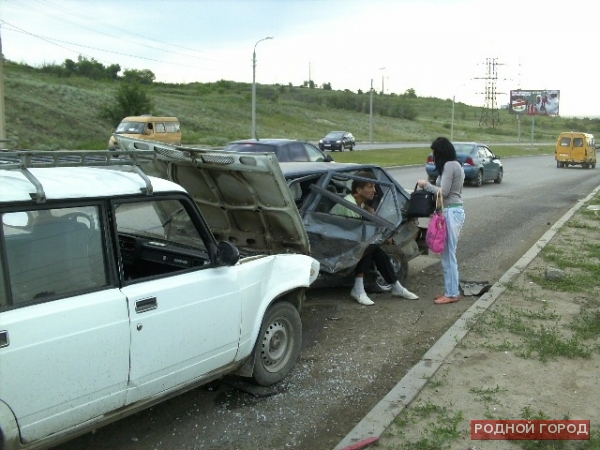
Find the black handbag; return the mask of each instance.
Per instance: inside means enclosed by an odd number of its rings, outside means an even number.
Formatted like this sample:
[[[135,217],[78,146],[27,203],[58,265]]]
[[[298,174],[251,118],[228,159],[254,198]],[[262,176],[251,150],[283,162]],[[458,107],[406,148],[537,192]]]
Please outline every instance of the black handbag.
[[[418,189],[418,184],[416,184],[414,190],[411,194],[408,204],[407,212],[406,213],[407,217],[428,217],[432,215],[436,207],[436,195],[423,189]]]

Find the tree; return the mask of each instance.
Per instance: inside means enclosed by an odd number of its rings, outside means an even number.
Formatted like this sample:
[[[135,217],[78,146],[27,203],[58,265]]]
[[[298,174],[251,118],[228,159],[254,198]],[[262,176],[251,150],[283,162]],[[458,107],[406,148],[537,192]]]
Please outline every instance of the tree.
[[[69,59],[65,59],[63,65],[65,72],[65,76],[69,76],[73,75],[77,73],[77,65],[73,60]]]
[[[416,92],[414,88],[410,88],[405,91],[404,95],[409,98],[417,98]]]
[[[101,117],[111,120],[116,127],[124,117],[131,116],[135,116],[145,114],[151,114],[154,108],[153,104],[149,96],[142,86],[136,83],[123,83],[117,92],[114,101],[103,105],[101,109]]]
[[[324,90],[330,90],[331,92],[332,88],[331,83],[329,82],[325,83],[323,83],[322,88]]]
[[[119,71],[120,73],[121,68],[119,64],[112,64],[106,68],[107,76],[109,78],[112,80],[116,80],[119,78],[118,75]]]
[[[129,82],[143,84],[152,84],[155,80],[155,74],[151,71],[147,69],[141,70],[129,69],[124,71],[123,80]]]

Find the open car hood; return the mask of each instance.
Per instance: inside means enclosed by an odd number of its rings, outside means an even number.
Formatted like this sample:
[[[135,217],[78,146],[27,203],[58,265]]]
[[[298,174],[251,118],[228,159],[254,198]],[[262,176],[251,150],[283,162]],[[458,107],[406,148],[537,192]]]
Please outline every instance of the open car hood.
[[[154,151],[154,161],[143,165],[143,171],[147,174],[170,180],[184,187],[193,198],[216,239],[233,243],[245,254],[258,254],[295,253],[310,254],[309,240],[301,218],[276,157],[271,154],[255,154],[227,152],[170,145],[158,142],[131,138],[114,134],[122,151]]]

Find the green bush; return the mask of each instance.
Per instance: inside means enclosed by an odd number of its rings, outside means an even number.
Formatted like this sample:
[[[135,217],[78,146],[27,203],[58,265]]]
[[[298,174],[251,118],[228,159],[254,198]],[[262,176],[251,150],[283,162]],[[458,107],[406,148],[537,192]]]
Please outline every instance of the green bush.
[[[124,117],[131,116],[137,116],[145,114],[152,114],[154,108],[151,99],[145,90],[138,83],[130,83],[124,82],[117,92],[115,97],[114,102],[108,102],[102,105],[100,116],[111,121],[116,127]]]

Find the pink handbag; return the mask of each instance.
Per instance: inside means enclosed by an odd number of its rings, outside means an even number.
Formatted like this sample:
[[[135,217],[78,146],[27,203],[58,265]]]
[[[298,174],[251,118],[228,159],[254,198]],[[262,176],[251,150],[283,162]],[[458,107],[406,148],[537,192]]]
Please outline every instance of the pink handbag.
[[[436,210],[431,218],[427,231],[426,238],[426,242],[431,251],[438,254],[442,253],[445,249],[447,237],[447,226],[446,219],[444,215],[444,210],[441,189],[437,191],[436,202]]]

